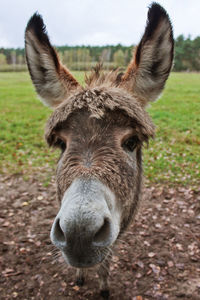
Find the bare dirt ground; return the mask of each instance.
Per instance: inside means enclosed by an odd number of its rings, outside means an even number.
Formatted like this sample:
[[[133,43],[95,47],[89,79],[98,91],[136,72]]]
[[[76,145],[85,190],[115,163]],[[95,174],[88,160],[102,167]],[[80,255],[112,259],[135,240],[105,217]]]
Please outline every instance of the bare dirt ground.
[[[158,299],[162,300],[171,299],[200,299],[200,190],[193,190],[181,187],[169,188],[162,186],[151,186],[145,189],[143,204],[135,222],[119,242],[112,259],[110,282],[111,286],[111,299],[130,300]],[[74,269],[66,266],[61,258],[51,245],[49,237],[50,228],[58,207],[55,197],[55,187],[53,182],[46,188],[35,179],[25,181],[20,177],[10,177],[0,176],[0,267],[1,271],[0,284],[0,299],[46,299],[100,299],[97,276],[94,271],[90,271],[85,285],[80,288],[74,284]]]

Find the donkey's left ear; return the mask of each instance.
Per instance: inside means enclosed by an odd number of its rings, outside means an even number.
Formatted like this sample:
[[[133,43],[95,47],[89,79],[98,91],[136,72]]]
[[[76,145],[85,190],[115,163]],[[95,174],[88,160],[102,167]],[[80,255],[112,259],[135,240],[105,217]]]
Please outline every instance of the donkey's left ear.
[[[172,26],[168,15],[164,9],[157,3],[152,3],[151,7],[149,8],[146,28],[143,36],[135,52],[134,56],[125,73],[121,78],[122,82],[120,83],[123,85],[139,98],[143,106],[149,101],[154,101],[160,94],[163,89],[170,72],[172,66],[173,58],[174,44]]]
[[[69,94],[71,90],[76,89],[79,85],[75,78],[71,75],[69,71],[60,63],[58,56],[55,50],[50,43],[42,18],[39,14],[35,13],[28,22],[25,33],[25,50],[28,67],[31,77],[37,92],[43,102],[49,106],[55,107],[63,101]]]

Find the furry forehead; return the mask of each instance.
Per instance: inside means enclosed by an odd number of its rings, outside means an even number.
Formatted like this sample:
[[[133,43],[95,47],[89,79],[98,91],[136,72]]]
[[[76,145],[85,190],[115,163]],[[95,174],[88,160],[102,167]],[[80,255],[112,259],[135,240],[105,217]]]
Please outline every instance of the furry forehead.
[[[51,135],[62,123],[66,121],[73,112],[78,111],[85,108],[91,113],[91,117],[98,118],[104,118],[105,113],[111,111],[120,110],[131,119],[132,119],[146,140],[150,137],[153,137],[154,135],[155,128],[150,117],[141,105],[139,101],[129,94],[124,90],[120,88],[115,87],[111,87],[107,88],[105,87],[88,88],[82,89],[71,95],[71,97],[66,100],[54,110],[54,111],[47,122],[46,126],[45,135],[46,140],[51,144]]]

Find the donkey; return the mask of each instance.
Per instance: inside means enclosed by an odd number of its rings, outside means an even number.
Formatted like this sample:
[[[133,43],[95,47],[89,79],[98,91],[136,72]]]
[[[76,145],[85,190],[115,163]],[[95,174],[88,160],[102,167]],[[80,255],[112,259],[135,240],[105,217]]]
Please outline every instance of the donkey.
[[[84,280],[84,274],[86,269],[97,265],[102,296],[108,297],[109,293],[108,277],[109,273],[109,263],[113,246],[134,219],[141,196],[142,174],[142,147],[154,134],[155,129],[150,117],[145,110],[147,103],[156,99],[163,89],[172,67],[174,44],[172,26],[167,12],[157,3],[152,3],[149,9],[145,31],[139,44],[135,50],[133,57],[125,73],[119,73],[118,69],[105,74],[98,65],[86,78],[84,87],[81,86],[65,66],[63,66],[55,50],[50,43],[42,17],[36,13],[32,16],[27,25],[25,33],[25,46],[26,58],[30,75],[36,90],[42,101],[54,109],[52,114],[47,122],[45,136],[49,146],[61,148],[61,155],[58,162],[56,174],[57,197],[60,203],[60,209],[52,225],[50,236],[52,242],[61,252],[67,264],[77,268],[77,284],[82,285]]]

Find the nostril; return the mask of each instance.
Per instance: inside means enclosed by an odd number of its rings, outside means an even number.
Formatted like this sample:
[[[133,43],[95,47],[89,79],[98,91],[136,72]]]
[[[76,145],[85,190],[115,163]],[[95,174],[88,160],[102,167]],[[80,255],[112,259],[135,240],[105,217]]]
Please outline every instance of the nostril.
[[[95,234],[93,240],[93,244],[97,246],[105,246],[109,243],[110,233],[111,233],[110,222],[108,218],[105,218],[104,221],[103,225],[100,228]]]
[[[56,221],[54,229],[54,233],[55,239],[59,242],[65,242],[65,236],[61,228],[60,224],[60,220],[59,217]]]

